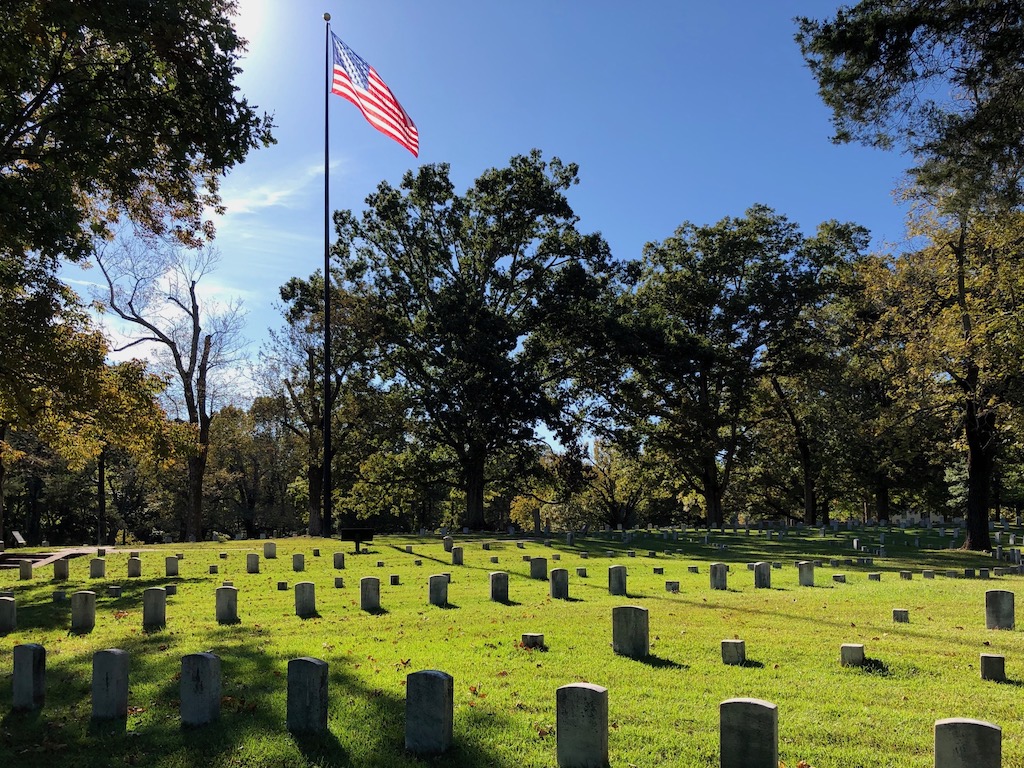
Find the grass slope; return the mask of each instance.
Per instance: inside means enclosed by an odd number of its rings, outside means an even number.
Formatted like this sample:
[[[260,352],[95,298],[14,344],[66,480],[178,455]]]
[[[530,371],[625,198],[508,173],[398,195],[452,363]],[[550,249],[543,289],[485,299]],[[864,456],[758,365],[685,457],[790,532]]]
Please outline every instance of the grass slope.
[[[586,681],[608,687],[612,766],[718,766],[718,703],[732,697],[757,697],[779,705],[781,759],[791,768],[803,759],[816,768],[924,768],[932,765],[932,726],[939,717],[972,717],[1003,727],[1003,766],[1024,766],[1019,707],[1024,674],[1021,632],[985,630],[984,592],[991,588],[1014,589],[1021,577],[922,580],[920,571],[989,567],[994,561],[946,548],[936,532],[889,533],[886,557],[869,566],[828,568],[828,558],[853,558],[852,538],[877,542],[878,533],[794,533],[781,541],[740,533],[674,540],[640,532],[629,544],[594,537],[555,545],[461,536],[466,565],[454,567],[439,538],[378,537],[363,555],[336,541],[300,538],[278,540],[278,559],[261,561],[260,574],[245,574],[245,553],[262,551],[262,541],[144,548],[142,578],[126,579],[128,551],[108,552],[106,579],[88,579],[88,556],[71,561],[69,582],[51,582],[52,568],[38,568],[33,581],[20,581],[16,570],[0,572],[0,587],[17,593],[18,629],[0,640],[0,764],[29,767],[136,765],[175,767],[280,766],[552,766],[555,762],[555,689],[569,682]],[[455,747],[442,757],[422,759],[404,753],[404,681],[409,671],[443,669],[455,679]],[[329,737],[297,739],[285,730],[287,661],[302,655],[329,662]],[[126,734],[90,733],[91,658],[95,651],[113,646],[131,652],[130,711]],[[221,721],[206,728],[181,730],[178,709],[180,658],[197,651],[212,651],[222,659],[223,693]],[[47,650],[47,701],[40,713],[11,712],[13,646],[40,642]],[[611,608],[627,603],[650,610],[651,657],[640,662],[611,653]],[[53,590],[94,589],[98,594],[96,630],[81,636],[69,634],[70,604],[52,602]],[[178,595],[168,598],[166,630],[142,632],[142,591],[177,583]],[[548,568],[569,568],[571,601],[550,600],[547,583],[530,579],[525,555],[548,558]],[[240,624],[220,627],[214,619],[215,589],[227,578],[238,588]],[[359,578],[380,577],[383,613],[371,615],[359,610]],[[297,581],[315,582],[318,618],[295,617],[293,586]],[[979,676],[979,653],[1005,654],[1009,683],[982,682]],[[452,572],[447,609],[428,605],[427,577]],[[839,646],[848,642],[864,643],[871,664],[863,669],[839,667]],[[770,590],[755,590],[746,563],[755,560],[779,561]],[[745,639],[749,664],[742,668],[722,665],[720,640]],[[489,601],[488,571],[509,571],[510,604]],[[614,563],[628,566],[628,597],[609,596],[606,569]],[[813,588],[798,587],[796,559],[826,559]],[[730,562],[729,591],[710,591],[708,564]],[[524,650],[518,641],[523,632],[543,632],[547,650]],[[163,578],[165,556],[182,551],[179,577]],[[910,624],[893,624],[892,608],[910,609]],[[293,573],[291,554],[306,553],[306,571]],[[335,571],[331,554],[346,551],[346,569]],[[107,584],[123,585],[121,598],[106,597]],[[668,579],[681,582],[679,595],[664,591]],[[868,582],[868,571],[882,571],[882,582]],[[847,573],[848,584],[832,583],[837,572]],[[914,569],[913,581],[898,578],[904,568]],[[924,549],[907,546],[919,534]]]

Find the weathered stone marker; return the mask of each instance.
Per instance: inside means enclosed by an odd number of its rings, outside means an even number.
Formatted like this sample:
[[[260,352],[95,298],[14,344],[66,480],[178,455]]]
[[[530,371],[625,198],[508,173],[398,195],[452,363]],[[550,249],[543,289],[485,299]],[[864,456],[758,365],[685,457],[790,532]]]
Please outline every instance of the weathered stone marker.
[[[541,649],[545,647],[543,633],[523,633],[521,637],[521,643],[524,648],[531,649]]]
[[[93,656],[92,677],[92,718],[94,722],[120,721],[122,729],[126,723],[127,718],[129,678],[129,653],[120,649],[107,649],[96,652]]]
[[[275,542],[268,541],[264,543],[264,547],[263,547],[265,559],[277,559],[277,547]]]
[[[333,554],[333,565],[335,569],[345,569],[345,554],[341,552],[337,552]]]
[[[300,553],[294,553],[292,560],[292,567],[294,572],[300,572],[304,571],[305,567],[305,563],[304,554]]]
[[[105,578],[106,562],[104,558],[94,558],[90,560],[90,578]]]
[[[69,577],[69,560],[66,558],[57,559],[53,564],[53,580],[67,580]]]
[[[721,651],[723,663],[727,665],[737,665],[741,666],[746,663],[745,646],[745,641],[734,639],[725,639],[721,641]]]
[[[832,579],[834,583],[846,583],[846,574],[833,574]]]
[[[16,602],[14,597],[0,597],[0,635],[5,635],[16,630],[17,626],[16,613]]]
[[[778,768],[778,710],[776,705],[764,700],[749,698],[738,698],[724,701],[720,705],[720,768]]]
[[[841,647],[841,658],[840,660],[841,666],[863,666],[865,661],[864,644],[843,644]]]
[[[295,614],[302,618],[313,617],[317,615],[315,595],[315,586],[313,582],[300,582],[295,585],[294,591],[295,609]]]
[[[550,598],[556,599],[569,600],[569,574],[567,569],[562,568],[552,569],[550,576]]]
[[[451,550],[451,565],[463,565],[464,561],[464,554],[463,547],[459,546],[453,546]]]
[[[903,580],[912,580],[913,575],[912,571],[906,570],[900,570],[900,578]]]
[[[344,588],[344,581],[343,577],[334,577],[334,584],[335,588]]]
[[[647,609],[637,606],[617,606],[612,609],[613,651],[617,654],[636,659],[644,658],[649,656],[649,613]]]
[[[260,567],[260,559],[258,553],[248,553],[246,556],[246,571],[250,574],[255,574],[259,573]]]
[[[211,653],[205,652],[185,655],[181,661],[180,686],[180,714],[182,726],[191,727],[201,726],[216,721],[220,714],[221,686],[221,665],[219,657]]]
[[[44,647],[39,644],[19,644],[13,648],[13,710],[26,711],[39,709],[45,704],[45,663],[46,655]]]
[[[508,580],[509,582],[508,572],[492,572],[489,574],[490,594],[491,601],[504,603],[508,603]]]
[[[173,556],[165,557],[165,577],[175,577],[179,575],[179,560]]]
[[[984,653],[980,655],[980,667],[981,679],[999,682],[1005,682],[1005,657],[1001,655]]]
[[[756,562],[754,565],[754,585],[755,589],[771,589],[771,570],[770,563],[766,562]]]
[[[878,572],[868,573],[868,580],[872,581],[881,582],[881,573]]]
[[[289,661],[287,671],[287,705],[286,722],[288,731],[295,733],[322,733],[327,731],[328,686],[328,665],[326,661],[310,657],[301,657]]]
[[[429,577],[428,587],[429,597],[429,604],[442,607],[448,605],[448,598],[447,593],[449,580],[444,574],[437,574]]]
[[[406,681],[406,711],[405,744],[407,750],[419,754],[441,754],[451,747],[453,739],[453,710],[454,688],[452,675],[436,670],[425,670],[408,674]]]
[[[360,604],[361,610],[368,612],[376,612],[380,610],[380,582],[378,578],[374,577],[364,577],[360,579]]]
[[[29,560],[21,560],[19,563],[19,580],[31,580],[33,576],[33,563]]]
[[[140,557],[130,557],[127,562],[127,574],[128,578],[140,578],[142,574],[142,563]]]
[[[143,630],[151,631],[164,628],[166,624],[166,590],[160,586],[144,589],[143,598]]]
[[[799,586],[810,587],[814,587],[814,563],[811,561],[801,561],[797,563],[799,578]]]
[[[559,687],[556,691],[556,741],[557,765],[561,768],[602,768],[608,765],[608,692],[606,688],[588,683],[576,683]]]
[[[709,568],[710,574],[710,588],[713,590],[727,590],[727,585],[728,569],[725,563],[712,563]]]
[[[83,590],[74,592],[71,596],[71,632],[78,634],[91,633],[95,626],[96,593],[92,591]]]
[[[986,628],[994,630],[1004,629],[1013,630],[1015,625],[1014,593],[1006,590],[987,590],[986,594]]]
[[[449,536],[445,536],[442,540],[443,546],[445,552],[452,552],[454,545],[454,541],[453,537]]]
[[[533,579],[542,580],[546,580],[548,576],[547,571],[547,558],[535,557],[530,559],[530,577]]]
[[[909,623],[909,609],[893,609],[892,615],[894,623]]]
[[[208,570],[210,575],[217,575],[219,571],[219,567],[215,564],[210,564]]]
[[[678,593],[680,590],[680,581],[665,581],[665,587],[666,591],[670,593]]]
[[[239,619],[237,609],[237,597],[238,589],[232,586],[221,586],[216,589],[215,598],[216,622],[221,625],[229,625],[239,623]]]
[[[627,574],[625,566],[617,565],[608,567],[608,590],[610,595],[627,595]]]
[[[934,727],[934,768],[1002,768],[1001,736],[1001,728],[994,724],[979,720],[960,718],[936,720]]]

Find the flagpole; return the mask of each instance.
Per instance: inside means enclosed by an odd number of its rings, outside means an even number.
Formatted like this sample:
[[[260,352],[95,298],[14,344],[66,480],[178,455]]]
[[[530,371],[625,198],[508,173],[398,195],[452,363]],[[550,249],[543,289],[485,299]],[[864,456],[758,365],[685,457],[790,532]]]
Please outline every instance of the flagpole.
[[[321,527],[321,535],[331,536],[332,511],[331,430],[331,381],[332,377],[331,350],[330,260],[329,223],[329,159],[328,120],[332,65],[330,31],[330,13],[324,13],[326,51],[329,55],[325,71],[324,112],[324,156],[325,160],[324,203],[324,395],[323,422],[323,507]]]

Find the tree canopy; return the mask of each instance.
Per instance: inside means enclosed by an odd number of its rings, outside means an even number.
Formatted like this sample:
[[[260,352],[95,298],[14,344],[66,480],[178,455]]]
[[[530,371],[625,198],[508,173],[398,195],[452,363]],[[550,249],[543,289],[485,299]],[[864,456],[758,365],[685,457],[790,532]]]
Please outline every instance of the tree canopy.
[[[832,110],[836,142],[857,141],[885,148],[899,146],[911,153],[916,161],[911,173],[919,185],[932,190],[956,190],[947,201],[960,206],[999,203],[1020,204],[1024,163],[1024,82],[1024,15],[1018,0],[864,0],[851,7],[840,7],[834,18],[824,21],[800,17],[797,41],[819,85],[821,97]]]
[[[142,2],[52,2],[48,0],[8,0],[0,9],[0,180],[0,250],[17,256],[35,250],[47,258],[82,256],[91,249],[91,236],[122,212],[149,229],[161,231],[170,223],[187,238],[210,232],[202,217],[204,206],[218,206],[218,178],[243,159],[249,150],[271,141],[271,122],[238,94],[234,82],[244,44],[231,25],[232,0],[146,0]]]
[[[488,461],[501,452],[515,454],[536,440],[535,428],[540,422],[555,430],[566,430],[560,387],[571,375],[575,362],[569,338],[587,326],[581,322],[601,290],[610,267],[608,248],[599,234],[581,234],[565,193],[577,180],[578,167],[553,159],[545,162],[538,151],[512,158],[508,167],[488,170],[463,194],[456,193],[446,165],[429,165],[406,174],[398,190],[383,182],[368,199],[364,214],[336,213],[338,263],[353,292],[365,296],[381,335],[381,376],[408,389],[426,443],[447,446],[458,460],[466,495],[468,526],[483,527],[484,486]]]

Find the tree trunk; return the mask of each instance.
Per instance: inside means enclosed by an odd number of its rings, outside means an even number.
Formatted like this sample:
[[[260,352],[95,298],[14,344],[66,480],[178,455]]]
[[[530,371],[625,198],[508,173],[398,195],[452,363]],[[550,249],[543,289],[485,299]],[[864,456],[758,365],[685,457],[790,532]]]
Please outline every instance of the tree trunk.
[[[308,535],[313,536],[319,536],[323,533],[321,513],[321,502],[323,491],[323,466],[310,464],[307,469],[308,499],[308,510],[309,516]]]
[[[703,494],[705,499],[706,513],[706,520],[709,527],[721,526],[724,519],[722,505],[722,490],[720,486],[718,474],[718,465],[714,456],[704,458],[704,467],[702,475]]]
[[[876,508],[876,512],[879,522],[884,522],[889,520],[891,507],[890,500],[889,486],[885,479],[879,478],[876,484],[875,492]]]
[[[972,399],[968,399],[966,406],[965,433],[968,449],[967,474],[966,534],[963,549],[979,551],[991,550],[991,545],[988,526],[991,486],[995,469],[997,446],[995,414],[990,410],[979,414],[978,404]]]
[[[485,525],[484,512],[485,468],[486,458],[482,451],[472,451],[466,455],[464,463],[464,475],[466,498],[466,526],[473,530],[483,530]]]
[[[187,541],[192,542],[198,541],[202,535],[202,515],[203,485],[208,453],[208,446],[200,443],[198,455],[188,457],[188,507],[187,511],[185,537]]]
[[[97,533],[97,544],[102,546],[106,540],[106,529],[107,525],[106,514],[105,460],[105,449],[101,449],[97,461],[97,504],[98,510]]]
[[[3,457],[3,453],[0,449],[0,546],[5,540],[4,523],[5,525],[5,489],[6,467]],[[0,444],[5,443],[8,436],[9,428],[8,422],[4,421],[0,421]]]

